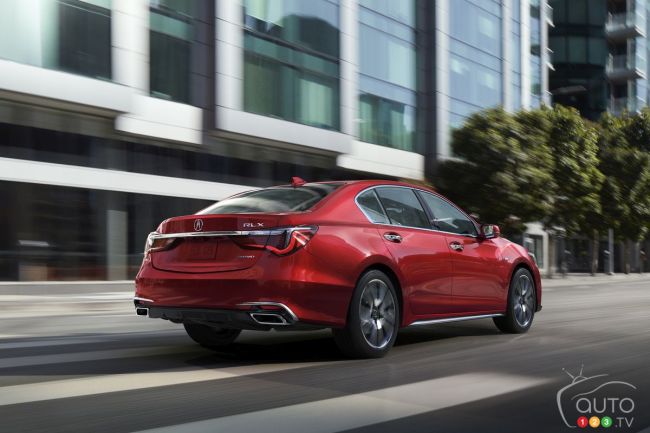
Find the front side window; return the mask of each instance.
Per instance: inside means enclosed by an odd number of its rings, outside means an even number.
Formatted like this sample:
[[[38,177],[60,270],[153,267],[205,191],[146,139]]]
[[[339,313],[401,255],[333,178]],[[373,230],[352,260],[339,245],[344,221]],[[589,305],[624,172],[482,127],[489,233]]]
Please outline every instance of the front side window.
[[[381,187],[376,189],[377,193],[386,212],[391,224],[411,227],[431,229],[425,212],[416,196],[414,191],[408,188],[398,187]]]
[[[357,202],[362,211],[371,222],[375,223],[388,224],[389,222],[388,218],[384,212],[375,191],[371,189],[364,192],[357,197]]]
[[[456,208],[441,198],[429,193],[421,193],[422,198],[433,214],[433,223],[436,229],[447,232],[464,235],[476,236],[477,234],[475,226],[469,218]]]
[[[340,186],[340,184],[332,183],[313,183],[294,188],[289,186],[276,187],[246,192],[223,200],[197,213],[198,214],[220,214],[270,212],[296,212],[307,211]]]

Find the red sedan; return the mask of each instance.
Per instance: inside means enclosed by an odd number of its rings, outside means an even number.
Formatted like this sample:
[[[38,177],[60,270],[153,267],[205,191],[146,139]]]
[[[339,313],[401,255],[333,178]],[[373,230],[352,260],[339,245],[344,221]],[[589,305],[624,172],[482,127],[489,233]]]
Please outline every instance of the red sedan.
[[[136,279],[135,305],[137,314],[182,323],[190,337],[205,347],[218,347],[232,343],[243,329],[255,330],[332,328],[336,343],[346,355],[357,357],[382,357],[394,344],[399,328],[490,317],[503,332],[524,333],[530,328],[535,312],[541,310],[541,282],[538,268],[524,248],[501,237],[497,225],[481,225],[445,198],[424,187],[389,181],[362,181],[307,183],[294,177],[293,184],[240,193],[192,215],[166,219],[147,239],[143,263]]]

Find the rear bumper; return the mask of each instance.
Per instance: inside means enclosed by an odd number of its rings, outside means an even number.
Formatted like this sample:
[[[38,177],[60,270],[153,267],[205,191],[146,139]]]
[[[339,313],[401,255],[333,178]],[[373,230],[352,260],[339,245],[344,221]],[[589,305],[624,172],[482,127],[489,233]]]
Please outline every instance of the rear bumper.
[[[248,310],[209,309],[199,308],[165,307],[157,307],[145,302],[134,300],[135,307],[139,315],[146,315],[150,318],[164,319],[177,323],[198,323],[216,325],[236,329],[264,331],[274,329],[296,330],[301,329],[309,330],[320,329],[320,326],[302,323],[285,311],[281,309],[270,311],[254,305]],[[282,319],[276,324],[271,323],[267,324],[263,322],[272,316],[277,316]]]
[[[331,327],[344,327],[354,283],[343,280],[341,276],[324,268],[314,256],[303,250],[290,256],[279,258],[262,258],[251,268],[235,271],[204,273],[188,273],[165,271],[154,268],[150,262],[145,262],[137,275],[135,296],[149,309],[149,317],[164,318],[175,321],[202,320],[218,323],[231,323],[232,327],[244,329],[268,329],[255,323],[249,314],[261,308],[254,303],[279,304],[286,307],[292,313],[283,316],[287,322],[273,328],[295,328],[311,325]],[[210,314],[201,320],[200,314]]]

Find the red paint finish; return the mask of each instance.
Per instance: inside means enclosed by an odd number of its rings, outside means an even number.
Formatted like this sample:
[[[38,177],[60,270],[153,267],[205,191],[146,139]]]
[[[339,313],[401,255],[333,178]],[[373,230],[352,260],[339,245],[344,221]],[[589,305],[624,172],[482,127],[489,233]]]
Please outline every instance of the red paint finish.
[[[485,239],[443,232],[431,228],[413,228],[397,225],[371,223],[354,200],[358,194],[372,187],[397,186],[430,191],[422,187],[387,181],[355,181],[345,182],[310,209],[302,212],[259,213],[181,216],[166,220],[156,229],[159,234],[210,232],[248,232],[247,236],[183,237],[146,254],[136,280],[136,297],[152,300],[154,306],[241,310],[246,302],[278,302],[290,307],[300,322],[333,327],[344,327],[351,298],[357,281],[365,270],[373,267],[382,269],[394,279],[400,294],[402,309],[402,327],[419,320],[474,314],[501,313],[506,310],[508,288],[512,274],[519,265],[530,269],[535,281],[538,305],[541,305],[541,283],[539,270],[524,248],[502,238]],[[294,227],[310,227],[297,233],[282,231]],[[386,234],[398,234],[401,241],[387,240]],[[450,247],[453,242],[462,244],[462,250]],[[281,234],[262,232],[277,229]],[[293,185],[296,189],[312,184]]]

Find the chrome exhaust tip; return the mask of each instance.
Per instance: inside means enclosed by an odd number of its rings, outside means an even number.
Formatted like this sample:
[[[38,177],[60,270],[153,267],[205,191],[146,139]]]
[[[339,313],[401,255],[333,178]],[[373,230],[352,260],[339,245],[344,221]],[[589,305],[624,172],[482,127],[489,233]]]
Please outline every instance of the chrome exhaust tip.
[[[139,316],[148,316],[148,308],[136,307],[136,314]]]
[[[264,313],[257,312],[249,313],[250,317],[257,323],[262,325],[283,326],[291,324],[281,315],[276,313],[272,313],[262,312]]]

